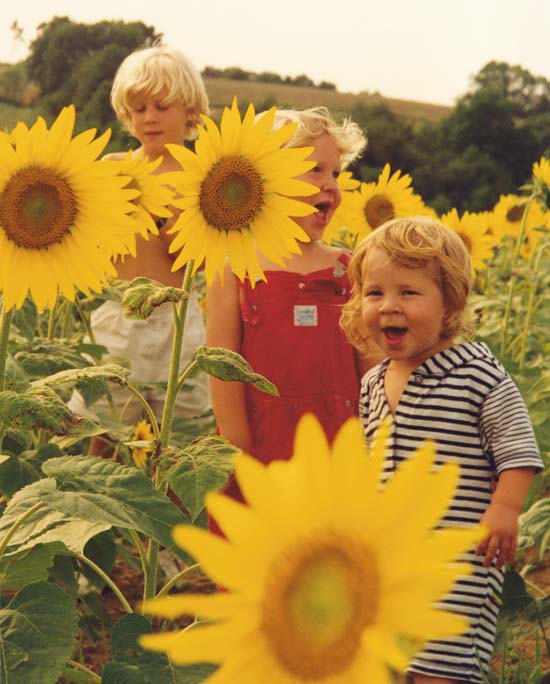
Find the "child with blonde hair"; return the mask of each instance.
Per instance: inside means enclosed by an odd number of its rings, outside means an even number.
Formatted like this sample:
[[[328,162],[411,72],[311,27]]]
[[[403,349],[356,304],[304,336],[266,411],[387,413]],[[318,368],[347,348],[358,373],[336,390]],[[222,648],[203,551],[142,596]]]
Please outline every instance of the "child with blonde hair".
[[[208,112],[208,99],[200,73],[185,55],[172,47],[158,45],[137,50],[126,57],[117,70],[111,92],[111,104],[122,125],[141,143],[132,156],[162,160],[155,173],[181,170],[180,165],[164,146],[169,143],[180,144],[195,138],[201,114]],[[156,308],[147,320],[130,320],[124,317],[119,302],[108,301],[92,313],[91,322],[95,342],[107,348],[109,357],[128,359],[131,365],[133,382],[139,385],[167,382],[172,347],[173,327],[172,305],[164,304]],[[159,235],[137,236],[136,256],[126,255],[115,263],[119,279],[130,281],[137,277],[146,277],[170,286],[181,287],[183,279],[182,270],[172,272],[174,257],[168,249],[172,239],[166,232],[177,220],[178,210],[170,206],[171,218],[153,217],[159,229]],[[206,341],[203,315],[198,303],[196,291],[192,291],[187,311],[184,341],[180,363],[183,368],[192,358],[197,347]],[[188,418],[204,414],[211,406],[206,376],[189,379],[191,390],[180,392],[176,401],[176,413]],[[124,388],[114,388],[111,393],[117,410],[124,409],[124,421],[134,425],[141,417],[141,407],[137,402],[127,403],[130,396]],[[164,402],[164,394],[148,388],[144,393],[157,417],[161,418]],[[87,408],[76,392],[69,405],[75,412],[93,418],[95,414]],[[102,398],[92,406],[94,411],[109,412],[107,401]],[[104,445],[100,440],[93,440],[90,453],[98,453]],[[107,155],[111,159],[124,159],[126,152]]]
[[[320,241],[324,231],[341,200],[338,177],[345,166],[358,157],[367,141],[357,125],[347,120],[338,125],[323,106],[303,111],[281,110],[276,113],[275,128],[296,121],[297,129],[286,147],[313,146],[310,158],[316,165],[300,178],[318,187],[315,195],[297,198],[317,208],[315,214],[295,219],[311,240],[300,244],[301,252],[288,260],[285,268],[258,256],[268,281],[252,284],[248,279],[241,283],[226,265],[223,283],[219,278],[207,289],[206,302],[207,344],[237,351],[249,362],[255,371],[266,376],[277,386],[280,396],[269,396],[250,385],[211,378],[212,401],[219,431],[232,443],[266,463],[274,459],[288,459],[292,454],[295,427],[301,415],[308,411],[318,416],[330,440],[347,417],[357,414],[360,371],[352,348],[339,328],[338,321],[341,309],[350,292],[346,271],[350,254]]]
[[[382,421],[391,416],[392,430],[382,476],[386,483],[425,439],[436,442],[438,464],[453,461],[461,466],[460,482],[441,527],[462,527],[482,523],[488,532],[478,547],[460,559],[473,567],[472,575],[458,579],[451,593],[441,599],[441,608],[463,614],[470,622],[469,630],[457,637],[429,642],[412,660],[407,670],[415,684],[484,682],[493,648],[503,574],[502,565],[513,560],[517,543],[518,519],[535,471],[543,466],[527,410],[515,383],[484,343],[468,341],[472,331],[467,314],[467,302],[473,282],[471,258],[458,234],[431,219],[417,218],[391,220],[368,235],[358,246],[349,265],[352,294],[342,313],[341,324],[351,342],[365,353],[373,343],[388,357],[365,375],[361,382],[360,415],[368,441]],[[415,621],[415,615],[402,615],[398,620]],[[429,492],[419,492],[419,497],[429,496]]]

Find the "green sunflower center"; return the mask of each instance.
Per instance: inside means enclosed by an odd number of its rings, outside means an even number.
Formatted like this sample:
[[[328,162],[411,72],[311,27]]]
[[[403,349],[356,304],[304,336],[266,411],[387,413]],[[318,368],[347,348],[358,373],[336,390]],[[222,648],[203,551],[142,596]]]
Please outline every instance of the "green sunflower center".
[[[361,636],[365,628],[375,621],[378,605],[379,583],[375,560],[371,551],[353,540],[330,534],[292,548],[275,565],[266,589],[263,607],[261,628],[276,658],[283,668],[301,680],[315,682],[343,672],[351,665],[360,645]]]
[[[376,195],[368,200],[364,208],[365,217],[368,223],[372,228],[376,228],[385,222],[395,217],[395,210],[391,201],[384,195]]]
[[[507,211],[506,216],[506,220],[511,223],[516,223],[521,221],[523,216],[524,207],[522,206],[514,205]]]
[[[20,247],[30,249],[41,249],[61,240],[73,227],[77,212],[77,205],[73,190],[63,177],[51,169],[40,167],[28,167],[20,170],[9,179],[0,196],[0,223],[7,237]]]
[[[201,186],[199,202],[200,209],[208,224],[220,230],[239,230],[253,222],[261,210],[263,205],[264,186],[259,172],[249,160],[239,155],[229,155],[216,162],[203,181]]]

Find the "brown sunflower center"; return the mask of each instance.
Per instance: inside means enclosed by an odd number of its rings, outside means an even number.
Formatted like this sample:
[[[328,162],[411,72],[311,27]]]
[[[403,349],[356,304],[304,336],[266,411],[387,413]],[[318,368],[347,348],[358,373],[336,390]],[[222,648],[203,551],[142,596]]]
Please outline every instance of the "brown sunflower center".
[[[282,667],[301,680],[316,682],[345,671],[351,665],[360,645],[361,635],[366,627],[375,622],[378,606],[379,582],[375,559],[371,551],[354,540],[335,534],[329,534],[294,547],[275,563],[266,588],[262,614],[261,629],[274,655]]]
[[[219,160],[208,173],[202,182],[199,201],[200,209],[208,224],[220,230],[240,230],[251,223],[259,213],[263,205],[264,186],[260,175],[252,163],[247,159],[239,155],[228,155]]]
[[[521,221],[523,216],[524,207],[522,206],[514,205],[507,211],[506,216],[506,220],[512,223],[516,223]]]
[[[31,249],[40,249],[62,240],[65,235],[70,232],[77,214],[77,205],[73,190],[63,177],[51,169],[31,166],[20,170],[9,179],[0,196],[0,223],[7,237],[20,247]]]
[[[394,206],[390,200],[384,195],[376,195],[368,200],[364,208],[364,212],[368,223],[372,228],[376,228],[383,223],[395,217],[395,211]]]

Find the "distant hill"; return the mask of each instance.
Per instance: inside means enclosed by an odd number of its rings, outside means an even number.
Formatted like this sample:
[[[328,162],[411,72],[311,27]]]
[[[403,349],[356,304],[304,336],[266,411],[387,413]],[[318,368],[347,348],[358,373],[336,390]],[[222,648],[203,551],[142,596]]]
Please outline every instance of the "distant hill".
[[[273,106],[303,109],[324,104],[336,118],[350,112],[355,103],[362,102],[367,105],[384,104],[401,116],[414,123],[430,123],[435,124],[453,111],[452,107],[384,97],[380,95],[363,92],[357,94],[340,92],[313,87],[301,87],[284,84],[206,77],[205,82],[210,101],[213,117],[217,117],[223,107],[231,103],[233,97],[236,95],[239,103],[253,102],[256,108],[261,110]]]

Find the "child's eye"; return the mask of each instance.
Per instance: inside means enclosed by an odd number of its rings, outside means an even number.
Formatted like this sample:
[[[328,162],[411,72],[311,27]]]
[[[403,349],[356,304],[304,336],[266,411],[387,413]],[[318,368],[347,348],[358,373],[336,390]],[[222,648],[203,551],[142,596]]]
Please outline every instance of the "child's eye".
[[[414,295],[419,294],[415,291],[410,289],[406,289],[405,291],[404,289],[402,294],[406,296]]]
[[[382,294],[381,290],[372,288],[374,289],[368,289],[364,294],[365,297],[378,297],[382,295]]]

